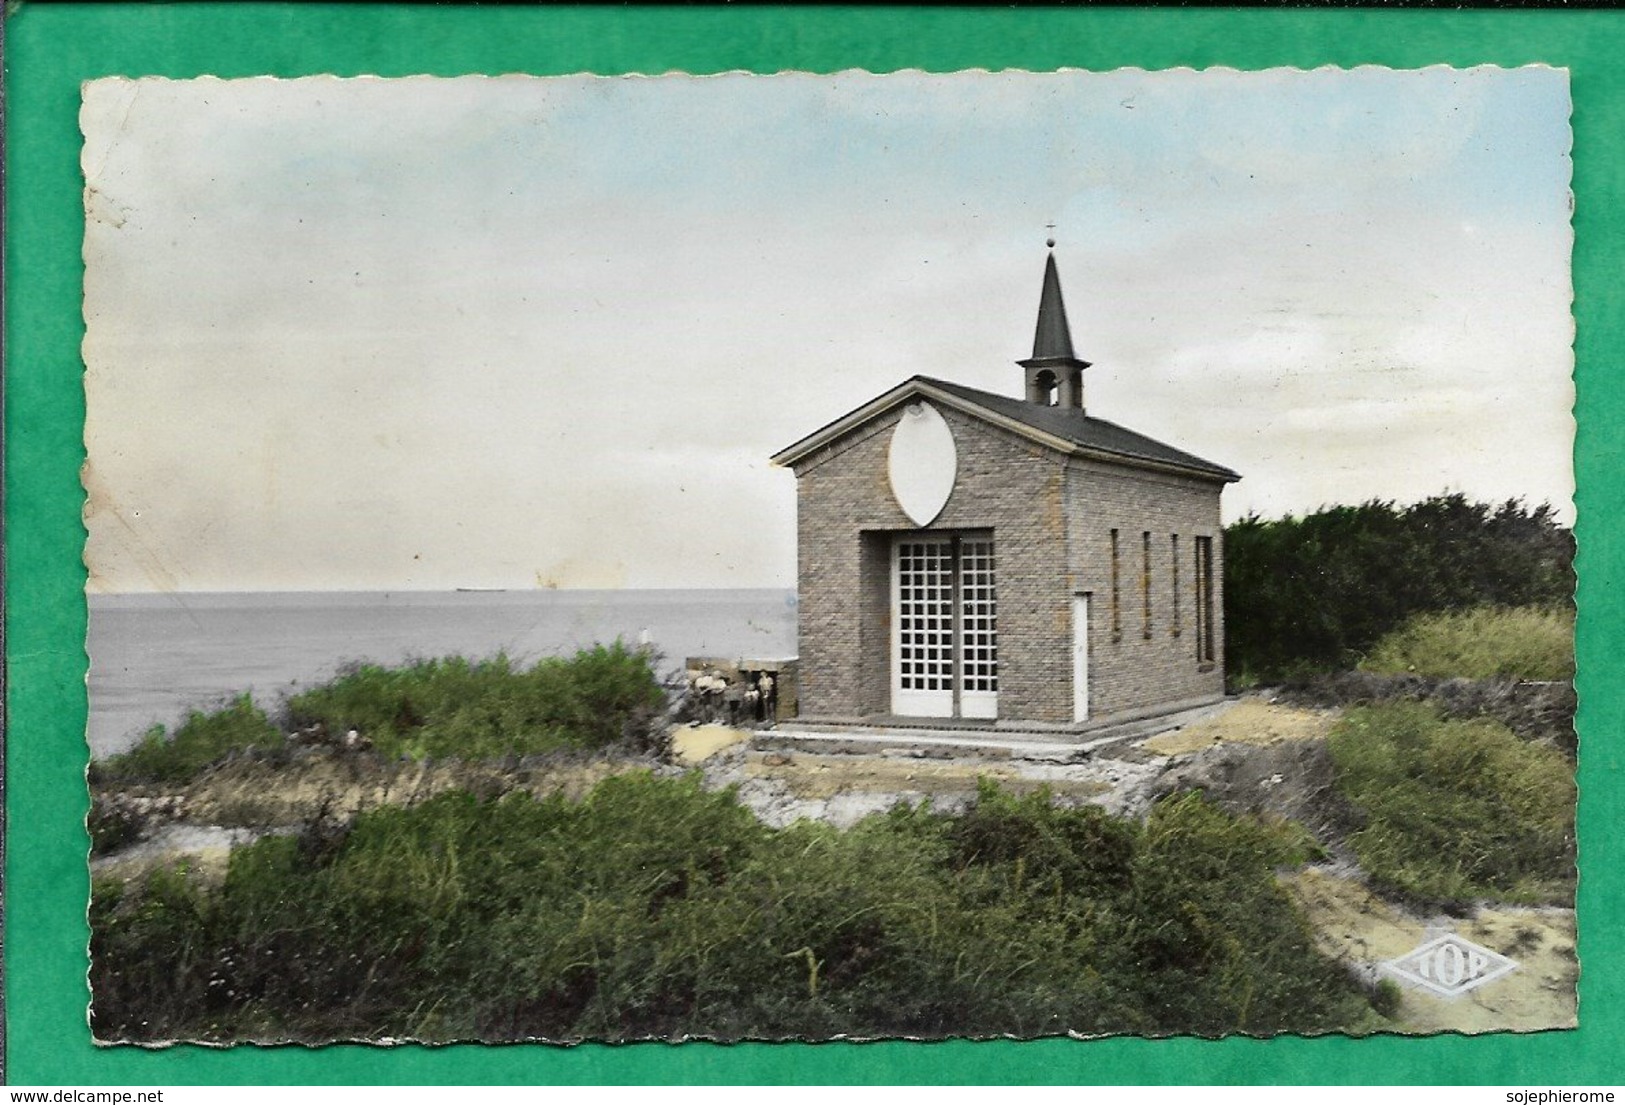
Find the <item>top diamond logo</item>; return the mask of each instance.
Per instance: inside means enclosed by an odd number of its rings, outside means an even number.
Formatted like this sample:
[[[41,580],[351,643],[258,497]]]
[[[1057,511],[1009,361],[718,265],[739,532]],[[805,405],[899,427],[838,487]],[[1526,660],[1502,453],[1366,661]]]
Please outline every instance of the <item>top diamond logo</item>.
[[[1518,967],[1513,960],[1453,934],[1449,934],[1426,942],[1406,955],[1380,963],[1382,971],[1398,980],[1446,998],[1453,998],[1500,978]]]

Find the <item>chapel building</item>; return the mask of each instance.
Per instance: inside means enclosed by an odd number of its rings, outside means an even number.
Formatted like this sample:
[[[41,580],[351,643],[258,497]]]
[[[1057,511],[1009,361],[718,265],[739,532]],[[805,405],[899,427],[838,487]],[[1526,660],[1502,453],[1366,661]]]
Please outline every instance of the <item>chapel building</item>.
[[[1218,701],[1224,695],[1221,493],[1237,473],[1085,412],[1083,376],[1089,364],[1075,354],[1053,252],[1046,261],[1032,356],[1020,362],[1024,393],[1018,399],[924,376],[914,376],[773,456],[798,480],[799,720],[835,724],[922,724],[1069,731],[1174,712]]]

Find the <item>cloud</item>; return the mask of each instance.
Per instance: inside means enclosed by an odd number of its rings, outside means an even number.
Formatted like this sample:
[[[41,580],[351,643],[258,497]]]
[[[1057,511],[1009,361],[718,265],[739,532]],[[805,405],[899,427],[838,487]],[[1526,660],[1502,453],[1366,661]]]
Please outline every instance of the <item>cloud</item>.
[[[1567,498],[1570,428],[1566,80],[1552,70],[1360,71],[754,77],[91,82],[82,111],[93,217],[87,227],[87,446],[108,499],[143,513],[93,512],[89,550],[99,587],[516,587],[610,579],[630,586],[789,585],[794,573],[794,481],[765,457],[916,372],[1014,394],[1031,337],[1046,223],[1059,222],[1061,272],[1094,412],[1243,470],[1226,510],[1303,510],[1325,502],[1471,486],[1496,497]]]

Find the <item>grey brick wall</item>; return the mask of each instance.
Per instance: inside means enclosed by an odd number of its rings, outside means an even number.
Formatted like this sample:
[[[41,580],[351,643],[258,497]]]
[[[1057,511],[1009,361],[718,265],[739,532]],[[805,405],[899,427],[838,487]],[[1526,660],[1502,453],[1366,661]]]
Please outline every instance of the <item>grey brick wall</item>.
[[[1064,724],[1072,722],[1072,594],[1094,591],[1091,633],[1092,715],[1132,711],[1154,703],[1222,694],[1222,662],[1208,671],[1197,671],[1192,568],[1187,563],[1181,577],[1182,630],[1172,635],[1168,536],[1181,534],[1181,559],[1194,563],[1194,535],[1215,537],[1215,585],[1221,577],[1217,486],[1080,462],[948,408],[938,407],[954,433],[959,470],[953,495],[926,531],[991,529],[994,533],[999,611],[999,718]],[[891,496],[886,453],[899,411],[862,426],[797,463],[800,698],[803,717],[854,718],[890,711],[890,548],[896,534],[920,532]],[[1120,529],[1124,633],[1111,642],[1107,608],[1110,552],[1104,544],[1113,525]],[[1153,637],[1145,639],[1140,619],[1140,533],[1153,532]]]
[[[1159,704],[1215,698],[1223,694],[1222,549],[1219,484],[1073,459],[1067,464],[1069,591],[1091,592],[1089,637],[1092,717],[1141,711]],[[1199,660],[1197,632],[1196,537],[1213,539],[1214,663]],[[1120,634],[1112,632],[1111,529],[1119,532],[1118,581]],[[1144,539],[1150,533],[1149,604],[1146,600]],[[1178,535],[1177,621],[1173,540]]]

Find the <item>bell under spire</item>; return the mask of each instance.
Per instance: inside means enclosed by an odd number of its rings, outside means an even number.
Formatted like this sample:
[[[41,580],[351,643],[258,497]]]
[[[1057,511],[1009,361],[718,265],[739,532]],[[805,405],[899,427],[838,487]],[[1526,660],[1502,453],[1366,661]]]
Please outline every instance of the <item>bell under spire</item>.
[[[1032,357],[1018,362],[1026,371],[1026,396],[1030,403],[1083,410],[1082,372],[1090,363],[1078,359],[1074,352],[1055,258],[1052,251],[1047,257],[1036,326]]]

